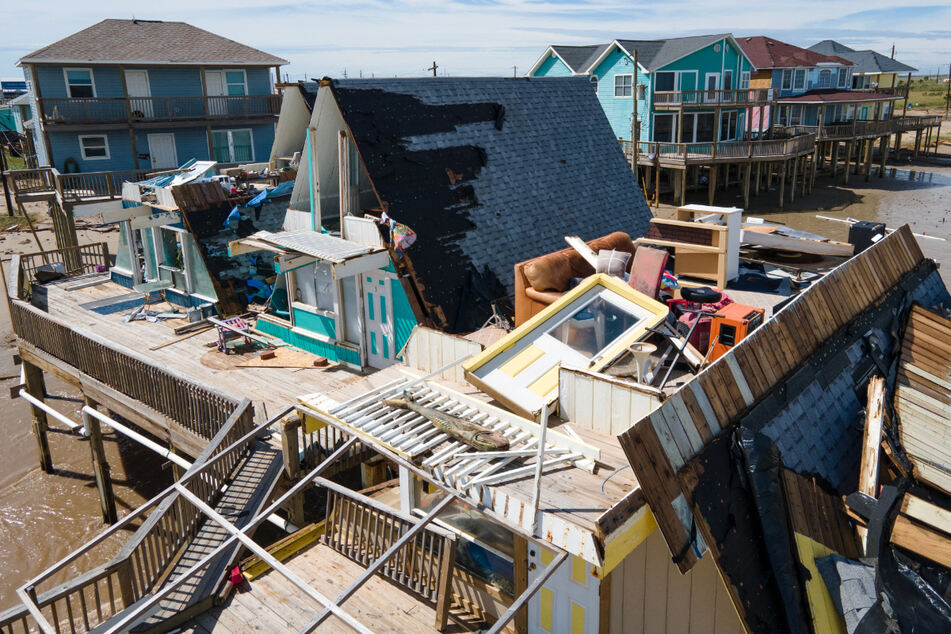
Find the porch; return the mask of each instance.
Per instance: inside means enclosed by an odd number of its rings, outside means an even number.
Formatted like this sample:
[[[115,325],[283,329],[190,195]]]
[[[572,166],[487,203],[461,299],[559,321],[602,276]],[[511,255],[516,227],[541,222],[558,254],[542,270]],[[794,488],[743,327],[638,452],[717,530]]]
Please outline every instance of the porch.
[[[258,118],[275,119],[280,111],[281,95],[239,95],[233,96],[141,97],[89,98],[41,98],[37,100],[44,124],[57,127],[76,125],[107,124],[138,125],[154,122],[169,122],[207,120],[240,120]]]

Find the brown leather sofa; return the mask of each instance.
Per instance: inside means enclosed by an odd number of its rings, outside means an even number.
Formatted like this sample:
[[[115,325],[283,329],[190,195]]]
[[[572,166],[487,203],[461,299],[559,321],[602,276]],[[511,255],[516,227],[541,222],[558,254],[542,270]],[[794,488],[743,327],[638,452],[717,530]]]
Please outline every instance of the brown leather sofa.
[[[515,326],[520,325],[561,297],[569,287],[571,279],[577,277],[582,278],[594,274],[594,269],[576,250],[569,248],[515,264],[514,269],[515,291]],[[601,250],[615,250],[628,252],[633,255],[636,247],[629,234],[618,231],[586,243],[596,253]],[[627,266],[629,272],[633,256]]]

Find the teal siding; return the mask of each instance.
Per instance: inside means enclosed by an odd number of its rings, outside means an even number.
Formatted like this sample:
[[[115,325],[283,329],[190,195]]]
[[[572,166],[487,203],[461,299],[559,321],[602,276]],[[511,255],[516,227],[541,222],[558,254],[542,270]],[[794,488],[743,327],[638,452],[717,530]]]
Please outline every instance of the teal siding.
[[[541,77],[556,77],[573,76],[572,72],[564,62],[553,53],[549,53],[545,60],[535,72],[532,76]]]
[[[394,280],[391,285],[392,291],[395,344],[395,349],[397,353],[404,347],[413,329],[418,323],[409,302],[405,292],[399,280]],[[392,272],[392,264],[385,269]]]
[[[630,139],[631,135],[631,122],[633,114],[633,97],[614,97],[615,75],[633,74],[633,62],[626,54],[615,48],[592,72],[598,79],[597,92],[599,100],[617,138]],[[648,139],[649,129],[646,100],[638,100],[638,115],[642,122],[639,136],[643,141]],[[638,84],[649,86],[649,76],[639,70],[638,75]]]
[[[331,339],[336,339],[335,323],[333,318],[303,310],[294,307],[293,312],[295,325],[300,328],[322,335]]]
[[[292,330],[289,324],[285,326],[277,324],[271,321],[262,319],[257,322],[257,329],[269,335],[276,337],[285,342],[300,349],[325,357],[330,360],[349,363],[355,366],[361,366],[359,353],[353,350],[322,341]]]

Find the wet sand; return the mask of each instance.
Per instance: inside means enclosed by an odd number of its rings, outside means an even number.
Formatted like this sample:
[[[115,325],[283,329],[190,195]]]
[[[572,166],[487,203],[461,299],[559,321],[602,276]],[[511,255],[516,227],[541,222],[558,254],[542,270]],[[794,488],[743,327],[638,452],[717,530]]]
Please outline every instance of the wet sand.
[[[20,369],[12,364],[11,334],[5,300],[0,306],[0,378],[0,388],[0,437],[5,438],[0,448],[0,574],[0,610],[15,602],[14,589],[103,530],[87,444],[78,437],[64,433],[58,423],[51,423],[50,441],[56,474],[45,474],[38,469],[35,442],[31,434],[29,405],[22,399],[9,400],[8,387],[17,383]],[[883,221],[892,229],[908,222],[916,232],[950,239],[946,242],[919,238],[924,254],[941,262],[944,281],[951,286],[951,168],[951,158],[943,164],[921,162],[887,170],[886,178],[878,179],[876,170],[868,184],[862,176],[851,176],[848,186],[827,176],[818,176],[814,192],[778,211],[776,190],[751,199],[749,214],[844,241],[848,234],[848,225],[816,218],[817,214],[833,217]],[[170,469],[164,468],[162,459],[111,432],[104,436],[121,516],[170,483]],[[52,377],[46,378],[52,406],[78,420],[79,395]],[[0,258],[8,259],[11,252],[31,252],[37,250],[29,231],[0,234]],[[82,242],[109,240],[114,253],[116,233],[84,228],[79,237]],[[718,193],[717,204],[742,206],[741,193],[735,189]],[[688,202],[706,203],[706,192],[688,192]],[[667,217],[673,216],[673,206],[662,205],[656,214]],[[52,231],[39,231],[45,247],[52,243]]]

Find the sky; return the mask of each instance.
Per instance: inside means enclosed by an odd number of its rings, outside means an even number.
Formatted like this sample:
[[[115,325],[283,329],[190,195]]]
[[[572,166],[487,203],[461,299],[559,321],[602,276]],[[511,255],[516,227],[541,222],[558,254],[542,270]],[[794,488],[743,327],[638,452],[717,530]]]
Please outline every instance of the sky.
[[[875,49],[887,56],[896,45],[896,58],[926,73],[947,72],[951,57],[951,3],[935,4],[901,0],[879,1],[793,0],[756,2],[732,0],[358,0],[347,1],[231,0],[227,3],[162,0],[160,10],[149,3],[132,11],[133,2],[45,0],[31,4],[29,11],[8,11],[0,29],[0,78],[23,77],[16,63],[19,57],[106,18],[181,20],[290,60],[282,71],[291,81],[322,76],[423,76],[435,60],[440,75],[463,76],[525,74],[550,44],[574,45],[608,42],[616,38],[649,39],[731,31],[735,36],[764,35],[805,47],[824,39],[835,39],[855,49]]]

